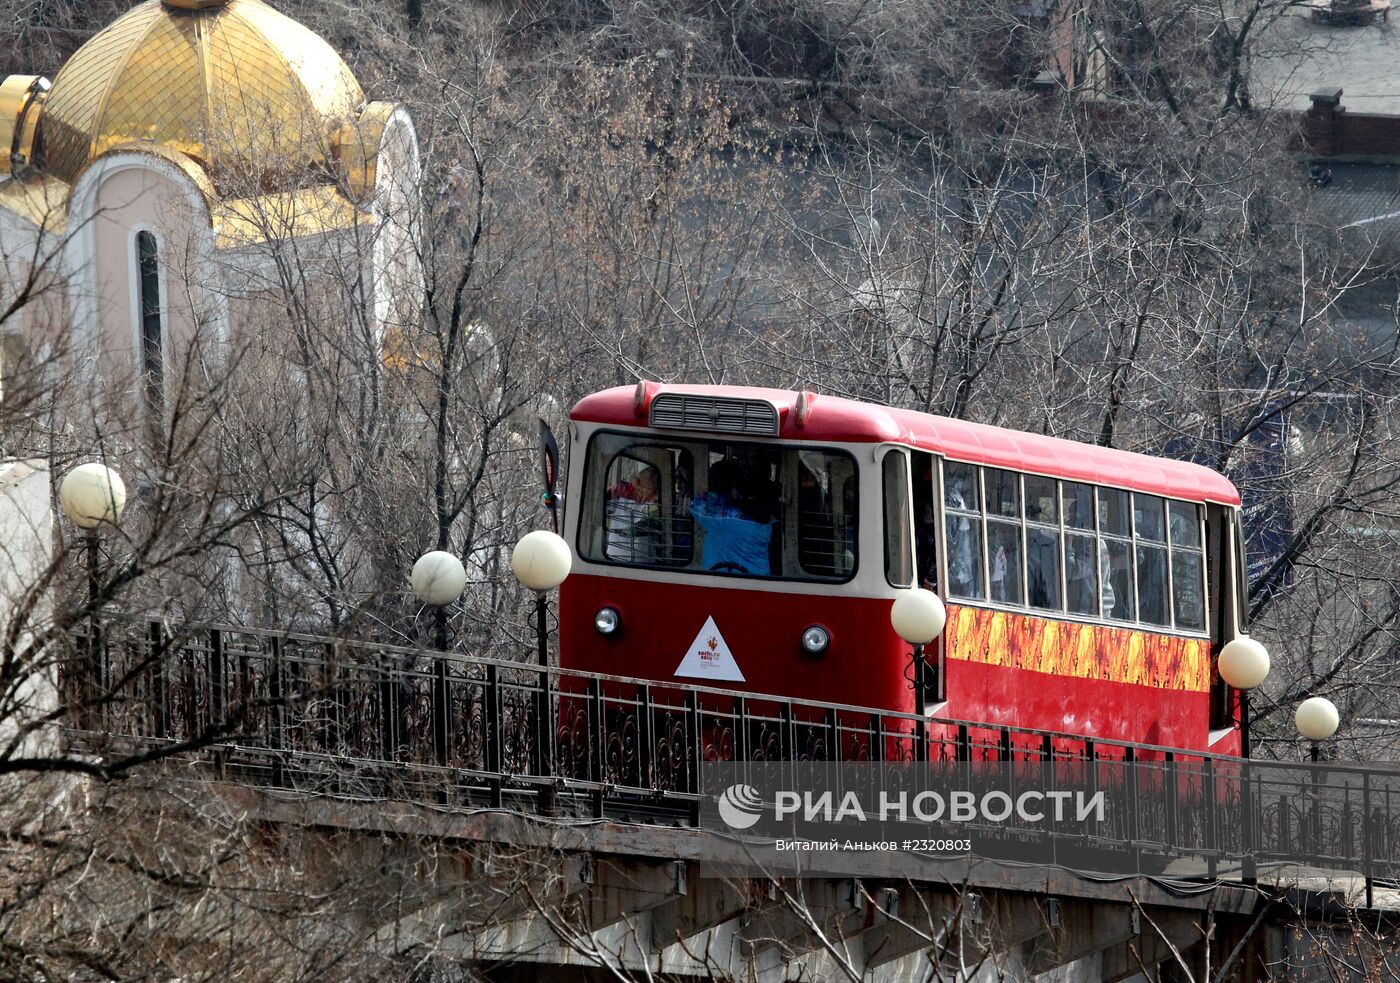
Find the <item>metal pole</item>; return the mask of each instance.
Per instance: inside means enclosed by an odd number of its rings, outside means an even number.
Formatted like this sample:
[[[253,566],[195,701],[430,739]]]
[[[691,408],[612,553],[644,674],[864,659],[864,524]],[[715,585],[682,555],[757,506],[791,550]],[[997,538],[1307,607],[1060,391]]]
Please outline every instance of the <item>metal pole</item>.
[[[545,594],[542,592],[537,594],[536,613],[536,626],[538,659],[541,669],[547,670],[549,666],[547,623],[547,599]]]
[[[549,667],[547,622],[547,598],[545,592],[539,592],[536,601],[536,622],[537,648],[540,671],[540,682],[537,698],[539,702],[537,709],[540,776],[544,778],[552,778],[552,743],[554,736],[555,707],[551,694]],[[552,811],[553,799],[552,790],[547,785],[541,797],[541,806],[546,813]]]
[[[100,699],[103,692],[102,665],[99,617],[100,584],[99,579],[100,557],[100,545],[97,528],[86,531],[87,602],[88,614],[88,647],[86,664],[83,669],[81,684],[73,689],[81,702],[79,718],[87,720],[89,707]]]
[[[450,742],[447,653],[449,640],[446,606],[437,606],[434,610],[436,654],[434,660],[433,703],[433,729],[435,759],[438,765],[446,765],[449,757]]]
[[[1365,884],[1365,906],[1368,911],[1374,908],[1374,871],[1372,865],[1372,822],[1370,776],[1369,772],[1362,771],[1362,847],[1361,851],[1363,876]]]
[[[1249,691],[1241,689],[1239,695],[1241,738],[1241,758],[1245,760],[1240,769],[1241,795],[1241,880],[1245,885],[1257,884],[1257,870],[1254,853],[1258,840],[1254,826],[1254,816],[1249,765],[1251,750]]]
[[[1239,690],[1239,699],[1241,734],[1241,757],[1248,759],[1251,751],[1250,732],[1250,722],[1249,699],[1247,690]]]
[[[914,644],[912,651],[913,684],[915,689],[915,704],[916,712],[922,714],[927,711],[924,661],[923,654],[923,646],[919,644]]]
[[[1321,789],[1321,782],[1320,769],[1315,768],[1311,770],[1312,793],[1310,811],[1310,830],[1312,842],[1312,852],[1315,858],[1320,858],[1322,853],[1322,831],[1320,807]],[[1320,743],[1313,741],[1310,748],[1310,758],[1313,763],[1318,763],[1320,759]]]

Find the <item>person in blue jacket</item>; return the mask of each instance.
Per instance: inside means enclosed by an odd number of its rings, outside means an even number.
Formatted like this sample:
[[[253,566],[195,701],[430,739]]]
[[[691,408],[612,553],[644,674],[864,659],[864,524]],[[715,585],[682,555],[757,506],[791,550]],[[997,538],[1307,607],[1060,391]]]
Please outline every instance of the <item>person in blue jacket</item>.
[[[740,573],[768,576],[773,572],[770,554],[774,523],[754,520],[753,503],[744,495],[737,464],[727,458],[710,467],[709,489],[691,503],[691,515],[704,533],[701,562],[704,569],[717,572]]]

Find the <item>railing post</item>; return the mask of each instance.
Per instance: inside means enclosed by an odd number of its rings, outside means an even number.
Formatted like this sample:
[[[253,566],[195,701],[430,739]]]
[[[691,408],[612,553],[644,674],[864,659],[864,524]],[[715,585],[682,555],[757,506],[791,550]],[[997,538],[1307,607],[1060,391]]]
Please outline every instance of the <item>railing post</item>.
[[[1244,756],[1241,760],[1240,774],[1241,796],[1241,879],[1244,884],[1251,885],[1257,883],[1257,874],[1255,852],[1260,843],[1262,829],[1256,826],[1256,812],[1254,805],[1250,773],[1251,767],[1249,758]],[[1213,767],[1208,772],[1212,779],[1212,796],[1214,796]],[[1212,807],[1212,823],[1215,823],[1215,809]],[[1207,762],[1213,765],[1213,759],[1208,758]]]
[[[99,608],[99,586],[100,545],[96,528],[86,531],[87,601],[87,639],[82,666],[74,674],[77,678],[67,682],[65,698],[77,700],[78,706],[77,716],[83,727],[101,727],[110,716],[104,653],[105,648]]]
[[[206,725],[212,730],[220,730],[226,725],[228,717],[226,704],[223,641],[223,632],[218,629],[211,629],[208,634],[209,668],[209,701]]]
[[[1309,835],[1312,840],[1312,851],[1314,859],[1319,862],[1323,854],[1322,847],[1322,828],[1321,805],[1323,786],[1320,772],[1321,766],[1315,762],[1310,766],[1312,799],[1311,806],[1311,818]]]
[[[589,679],[586,689],[586,706],[585,710],[587,743],[587,779],[597,782],[604,782],[606,773],[606,754],[607,736],[605,732],[605,718],[601,682],[597,679]]]
[[[486,771],[491,774],[491,806],[499,807],[502,803],[502,781],[503,765],[501,696],[499,680],[499,667],[494,663],[489,663],[486,668],[483,698],[485,714],[485,731],[483,735],[483,745]]]
[[[1084,764],[1086,781],[1091,799],[1097,793],[1099,784],[1097,751],[1095,742],[1090,738],[1084,741],[1084,751],[1085,759]]]
[[[686,693],[685,699],[687,752],[685,756],[687,767],[692,775],[686,787],[688,791],[698,794],[700,790],[700,772],[703,765],[703,724],[697,692],[691,690]],[[698,814],[692,818],[698,825]]]
[[[1136,857],[1140,828],[1139,817],[1139,795],[1136,753],[1135,747],[1129,746],[1124,751],[1123,763],[1126,770],[1123,786],[1126,792],[1128,806],[1126,816],[1126,835],[1128,850]],[[1138,869],[1136,862],[1133,869]]]
[[[378,698],[380,714],[381,759],[387,763],[398,759],[398,742],[397,737],[398,709],[397,688],[395,676],[396,668],[391,659],[380,653],[378,661]]]
[[[175,726],[184,728],[174,735],[178,739],[189,739],[202,734],[202,725],[200,720],[198,691],[203,686],[203,679],[197,674],[197,663],[198,657],[194,638],[187,634],[184,643],[177,648],[177,657],[172,661],[177,670],[177,675],[183,677],[182,681],[177,680],[174,685],[183,691],[182,719],[175,722]],[[171,689],[171,682],[167,678],[167,690]]]
[[[966,724],[958,724],[957,731],[956,757],[959,762],[969,762],[971,759],[971,749],[969,729]]]
[[[156,738],[167,738],[167,689],[165,685],[165,654],[164,635],[161,623],[157,620],[152,620],[149,626],[149,638],[151,663],[149,673],[152,708],[152,732],[150,736]]]
[[[1343,796],[1342,817],[1338,828],[1341,840],[1339,845],[1340,857],[1349,858],[1356,856],[1356,845],[1354,835],[1354,815],[1350,787],[1343,786],[1342,792]]]
[[[746,700],[742,697],[735,697],[733,705],[735,748],[735,761],[747,761],[749,757],[749,721]]]
[[[638,786],[644,788],[652,788],[651,773],[653,746],[653,725],[650,686],[646,684],[638,685],[637,699],[638,713],[638,738],[639,742],[638,753]]]
[[[1202,760],[1203,785],[1202,790],[1203,805],[1205,809],[1204,826],[1204,846],[1208,853],[1208,869],[1211,877],[1215,877],[1217,843],[1216,836],[1217,812],[1217,791],[1214,767],[1214,759],[1207,757]],[[1246,835],[1242,829],[1242,837]]]
[[[209,699],[206,717],[206,726],[211,733],[225,734],[229,727],[227,666],[225,665],[223,632],[218,629],[210,629],[208,637],[209,665]],[[224,750],[216,746],[210,750],[216,774],[221,778],[224,776],[225,758]]]
[[[538,770],[542,778],[553,778],[553,745],[556,735],[554,722],[556,710],[550,674],[549,655],[547,598],[545,593],[538,593],[536,599],[536,634],[538,669],[540,676],[537,692],[538,703],[536,707],[538,756]],[[542,802],[547,811],[552,810],[553,798],[552,785],[542,795]]]
[[[432,703],[434,749],[436,763],[440,766],[447,766],[451,744],[451,723],[447,655],[440,651],[434,654],[433,696]]]
[[[537,710],[538,775],[547,781],[541,786],[540,797],[541,811],[547,815],[554,811],[554,787],[553,782],[556,777],[554,767],[554,744],[557,729],[555,725],[556,704],[549,666],[545,664],[540,666],[538,687],[536,692]]]
[[[998,756],[999,760],[998,769],[1003,789],[1015,802],[1018,798],[1018,787],[1014,756],[1014,749],[1010,729],[1002,726],[998,738]]]
[[[1165,831],[1164,842],[1168,849],[1174,849],[1177,844],[1179,777],[1175,753],[1167,751],[1164,758],[1164,778],[1167,784],[1164,792],[1166,800]]]
[[[1373,885],[1374,873],[1372,868],[1373,848],[1371,836],[1372,821],[1370,776],[1368,771],[1362,771],[1362,841],[1361,848],[1362,872],[1365,885],[1367,911],[1373,908]]]
[[[796,760],[797,754],[796,730],[790,702],[784,701],[779,705],[779,754],[782,759],[788,761]]]
[[[1215,778],[1215,758],[1202,758],[1201,763],[1201,807],[1205,812],[1203,820],[1204,845],[1207,858],[1205,866],[1210,877],[1214,878],[1218,859],[1224,852],[1215,839],[1215,829],[1219,820],[1219,792]],[[1240,784],[1240,871],[1241,877],[1248,861],[1250,837],[1244,817],[1250,813],[1243,805],[1243,797],[1247,792],[1242,780]],[[1226,795],[1225,800],[1228,805],[1230,795]]]
[[[274,636],[270,639],[271,651],[271,661],[269,687],[270,691],[272,732],[269,736],[273,763],[273,785],[278,786],[284,785],[285,777],[283,756],[285,749],[285,694],[283,672],[283,640],[278,636]]]
[[[1056,774],[1057,770],[1052,736],[1047,733],[1042,736],[1041,749],[1041,762],[1042,788],[1051,789],[1058,789]],[[1047,813],[1050,833],[1049,840],[1052,863],[1056,860],[1058,854],[1059,836],[1059,828],[1053,811]]]
[[[341,745],[344,727],[338,671],[337,646],[333,641],[328,641],[323,645],[324,659],[324,666],[322,674],[322,684],[324,692],[321,704],[327,708],[322,725],[321,743],[324,751],[334,754]]]
[[[586,725],[588,746],[587,759],[588,778],[600,785],[593,793],[593,817],[599,819],[604,818],[604,792],[601,787],[606,781],[608,735],[606,729],[606,715],[601,682],[597,679],[589,679],[587,687]]]
[[[840,740],[840,734],[839,715],[835,708],[829,708],[825,715],[825,725],[828,735],[826,761],[839,762],[843,758]]]

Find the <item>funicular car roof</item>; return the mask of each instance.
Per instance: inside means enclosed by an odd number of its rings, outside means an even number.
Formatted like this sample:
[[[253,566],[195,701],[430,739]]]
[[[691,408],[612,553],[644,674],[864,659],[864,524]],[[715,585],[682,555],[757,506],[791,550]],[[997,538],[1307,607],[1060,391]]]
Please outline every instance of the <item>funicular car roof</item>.
[[[767,401],[777,408],[780,422],[779,439],[818,442],[891,442],[940,453],[951,459],[995,467],[1054,476],[1172,497],[1235,506],[1241,499],[1234,485],[1215,471],[1193,463],[1155,457],[1068,440],[824,395],[814,395],[805,425],[797,424],[798,392],[754,387],[655,384],[649,387],[650,399],[661,393]],[[574,421],[633,427],[646,424],[634,411],[635,386],[623,386],[602,391],[583,398],[573,408],[569,417]]]

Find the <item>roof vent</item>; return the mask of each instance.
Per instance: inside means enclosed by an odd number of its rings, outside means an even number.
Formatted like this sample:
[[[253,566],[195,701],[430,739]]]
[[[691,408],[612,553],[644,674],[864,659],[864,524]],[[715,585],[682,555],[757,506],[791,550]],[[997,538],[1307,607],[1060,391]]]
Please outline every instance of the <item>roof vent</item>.
[[[779,419],[777,409],[767,401],[673,393],[660,393],[653,398],[650,409],[650,425],[659,428],[743,434],[755,436],[777,436],[779,432]]]

